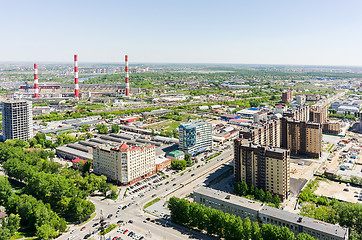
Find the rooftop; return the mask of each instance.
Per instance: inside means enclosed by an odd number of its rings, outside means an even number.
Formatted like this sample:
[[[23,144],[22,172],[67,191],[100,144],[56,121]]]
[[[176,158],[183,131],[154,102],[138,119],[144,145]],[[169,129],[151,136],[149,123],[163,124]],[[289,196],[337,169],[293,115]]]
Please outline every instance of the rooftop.
[[[318,231],[328,233],[332,235],[335,235],[342,238],[348,233],[348,229],[336,225],[324,222],[314,219],[296,214],[286,211],[267,206],[264,206],[260,211],[261,214],[272,216],[275,218],[297,224],[308,228],[317,230]],[[299,218],[301,218],[301,222],[297,222]]]
[[[233,195],[231,195],[228,193],[210,188],[204,187],[200,187],[196,189],[195,188],[194,193],[198,193],[209,197],[214,198],[228,202],[232,204],[239,205],[252,210],[258,211],[262,208],[264,204],[260,202],[254,201],[241,197]]]

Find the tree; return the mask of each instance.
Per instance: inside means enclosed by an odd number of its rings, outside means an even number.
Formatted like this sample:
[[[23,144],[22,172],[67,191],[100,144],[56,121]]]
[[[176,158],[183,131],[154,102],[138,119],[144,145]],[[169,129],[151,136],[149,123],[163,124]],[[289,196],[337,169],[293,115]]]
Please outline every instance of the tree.
[[[249,194],[250,195],[254,195],[255,193],[255,188],[253,184],[252,184],[249,189],[248,195]]]
[[[105,125],[99,124],[96,126],[96,131],[97,129],[98,133],[103,134],[107,134],[108,132],[108,127]]]
[[[246,196],[247,195],[249,190],[247,185],[246,182],[242,181],[238,182],[235,186],[234,192],[238,195],[242,196]]]
[[[274,195],[272,199],[272,201],[275,205],[276,208],[279,208],[281,201],[278,195]]]
[[[253,222],[252,227],[251,235],[251,239],[256,240],[261,240],[261,235],[260,228],[258,222]]]
[[[272,194],[268,191],[266,191],[264,199],[265,202],[272,202],[273,198]]]
[[[12,188],[7,178],[0,176],[0,205],[5,205],[5,202],[6,204],[8,198],[13,194],[12,192]]]
[[[12,236],[13,235],[17,232],[20,227],[20,221],[21,219],[19,215],[11,213],[7,218],[2,221],[2,226],[5,228],[9,229],[9,230]]]
[[[316,239],[311,236],[305,233],[299,233],[297,236],[296,240],[314,240]]]
[[[119,133],[120,129],[119,125],[117,124],[113,124],[111,127],[111,132],[114,133]]]
[[[36,235],[41,239],[47,239],[54,238],[58,235],[57,231],[48,224],[44,224],[38,227],[37,228]]]
[[[11,234],[9,229],[4,227],[0,227],[0,240],[9,240],[11,238],[12,234]]]
[[[187,166],[187,162],[185,160],[181,160],[173,159],[171,162],[171,166],[173,169],[184,170]]]
[[[192,164],[191,155],[189,154],[185,154],[184,160],[186,161],[187,165],[187,166],[191,166]]]
[[[244,220],[243,231],[244,235],[244,239],[250,239],[252,234],[252,227],[250,219],[247,216]]]

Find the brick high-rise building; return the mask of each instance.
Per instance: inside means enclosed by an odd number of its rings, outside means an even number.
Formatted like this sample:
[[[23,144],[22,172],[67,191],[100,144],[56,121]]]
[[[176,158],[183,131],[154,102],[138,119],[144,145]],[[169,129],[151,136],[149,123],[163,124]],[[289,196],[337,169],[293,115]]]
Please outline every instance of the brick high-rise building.
[[[309,106],[307,105],[301,105],[303,106],[299,106],[292,108],[288,109],[287,111],[283,112],[283,117],[285,117],[297,120],[298,121],[309,121],[310,115]]]
[[[287,198],[290,192],[290,151],[286,149],[255,145],[250,142],[247,144],[242,143],[241,139],[234,139],[234,176],[237,181],[242,181],[246,182],[248,186],[254,185],[260,189],[271,192],[273,194],[277,194],[283,200]]]
[[[244,129],[240,131],[240,137],[247,139],[252,142],[252,143],[261,145],[266,146],[280,147],[280,143],[281,141],[280,136],[281,128],[280,124],[280,120],[276,119],[277,120],[273,120],[263,121],[259,123],[251,125],[249,128]]]
[[[282,94],[282,101],[285,103],[289,103],[293,101],[293,92],[291,91],[284,91]]]
[[[322,151],[322,126],[320,123],[316,123],[303,121],[298,121],[294,119],[282,118],[281,125],[282,126],[281,147],[288,149],[292,155],[304,155],[315,158],[320,158]]]
[[[8,139],[20,139],[26,141],[33,137],[33,123],[32,106],[32,102],[23,100],[12,100],[10,101],[4,101],[3,104],[2,116],[3,120],[3,135],[4,141]]]
[[[119,184],[125,185],[132,184],[156,173],[155,158],[156,160],[155,149],[155,145],[134,146],[130,146],[124,143],[120,146],[104,145],[100,145],[93,147],[93,167],[94,173],[107,176],[110,180],[115,181]]]
[[[326,106],[312,106],[310,109],[310,121],[318,123],[322,123],[322,124],[327,122],[328,116],[328,111]]]

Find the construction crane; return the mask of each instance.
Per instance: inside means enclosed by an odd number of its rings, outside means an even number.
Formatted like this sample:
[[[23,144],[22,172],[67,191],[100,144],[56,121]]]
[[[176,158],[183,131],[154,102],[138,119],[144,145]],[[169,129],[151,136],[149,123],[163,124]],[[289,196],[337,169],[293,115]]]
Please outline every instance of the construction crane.
[[[26,88],[27,98],[29,98],[29,84],[31,83],[35,83],[33,81],[29,81],[27,82],[26,83]]]

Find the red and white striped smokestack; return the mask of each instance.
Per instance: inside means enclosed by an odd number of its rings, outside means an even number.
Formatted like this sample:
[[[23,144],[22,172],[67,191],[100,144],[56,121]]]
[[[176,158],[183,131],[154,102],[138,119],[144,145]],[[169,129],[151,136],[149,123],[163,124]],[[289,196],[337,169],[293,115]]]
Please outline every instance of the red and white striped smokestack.
[[[129,88],[129,75],[128,60],[128,55],[125,55],[125,76],[126,90],[125,88],[126,92],[126,96],[129,96],[130,95]]]
[[[34,98],[39,98],[38,80],[38,73],[37,64],[34,64]]]
[[[77,55],[74,55],[74,75],[75,91],[75,98],[79,99],[79,91],[78,76],[78,62]]]

